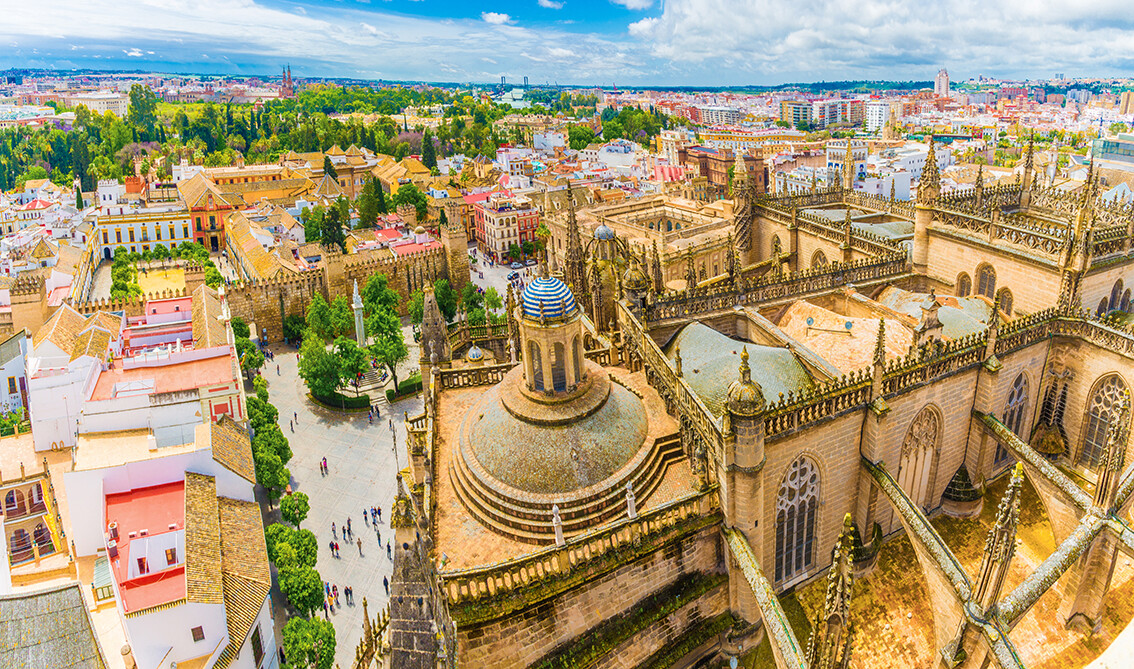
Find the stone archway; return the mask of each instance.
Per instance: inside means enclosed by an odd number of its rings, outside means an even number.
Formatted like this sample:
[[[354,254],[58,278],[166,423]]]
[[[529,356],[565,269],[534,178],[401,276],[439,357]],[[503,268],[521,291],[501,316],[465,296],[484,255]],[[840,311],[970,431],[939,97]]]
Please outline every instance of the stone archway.
[[[927,406],[917,414],[907,431],[902,448],[897,480],[899,485],[914,503],[923,509],[929,508],[933,482],[933,473],[940,430],[940,417],[934,408]]]

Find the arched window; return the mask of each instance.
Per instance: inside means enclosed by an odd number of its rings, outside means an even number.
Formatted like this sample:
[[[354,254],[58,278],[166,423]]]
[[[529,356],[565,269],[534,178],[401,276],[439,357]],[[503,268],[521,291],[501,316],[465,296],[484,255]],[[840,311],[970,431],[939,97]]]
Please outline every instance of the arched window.
[[[1111,374],[1097,382],[1088,404],[1086,418],[1084,422],[1084,441],[1078,460],[1078,464],[1092,469],[1097,467],[1104,452],[1108,430],[1120,397],[1126,390],[1126,385],[1117,374]]]
[[[10,490],[5,497],[5,516],[11,517],[14,516],[23,516],[26,512],[26,508],[24,502],[24,494],[19,490]]]
[[[577,384],[581,381],[582,373],[582,357],[580,343],[578,336],[573,339],[572,346],[572,350],[574,370],[574,383]]]
[[[971,279],[967,273],[961,273],[957,280],[957,284],[956,295],[959,297],[966,297],[970,295],[972,288]]]
[[[1110,294],[1109,309],[1107,310],[1113,310],[1121,308],[1121,304],[1123,291],[1123,283],[1122,279],[1118,279],[1113,286]]]
[[[778,493],[776,505],[776,537],[775,580],[779,583],[790,581],[804,574],[812,566],[819,490],[819,473],[814,463],[806,457],[800,457],[789,468]]]
[[[773,257],[778,257],[782,252],[782,244],[778,235],[774,235],[772,239],[772,253]]]
[[[552,351],[551,369],[552,375],[552,386],[555,391],[566,391],[566,362],[564,345],[560,342],[556,342],[553,346]]]
[[[40,483],[36,483],[30,491],[29,500],[29,504],[33,513],[41,511],[45,509],[45,502],[44,502],[42,485]]]
[[[52,553],[55,551],[50,532],[43,524],[37,524],[33,532],[34,539],[35,543],[40,550],[41,555]]]
[[[1002,288],[998,293],[1000,301],[1000,310],[1002,311],[1010,317],[1012,315],[1013,301],[1013,297],[1010,291],[1006,288]]]
[[[924,508],[928,507],[930,493],[932,468],[937,445],[940,423],[938,415],[932,407],[925,407],[916,416],[908,429],[903,442],[898,477],[898,483],[915,504]]]
[[[816,250],[812,257],[811,262],[811,267],[814,268],[822,267],[828,265],[828,260],[822,250]]]
[[[14,531],[9,538],[9,548],[12,563],[28,560],[32,557],[31,537],[27,531],[21,528]]]
[[[1108,300],[1104,297],[1100,302],[1098,306],[1096,311],[1096,315],[1100,317],[1105,315],[1108,310]]]
[[[1130,305],[1131,291],[1128,287],[1123,294],[1121,302],[1120,309],[1125,312],[1130,312]]]
[[[529,359],[531,378],[531,385],[534,390],[544,391],[543,373],[541,353],[538,343],[534,341],[529,341]]]
[[[990,299],[994,298],[996,286],[996,275],[994,269],[989,265],[982,265],[977,272],[977,293],[985,296]]]
[[[1028,383],[1026,377],[1021,373],[1016,377],[1006,402],[1003,414],[1003,423],[1014,433],[1023,440],[1027,442],[1027,436],[1023,432],[1026,409],[1028,401]],[[999,464],[1008,458],[1008,451],[998,442],[994,459],[994,463]]]

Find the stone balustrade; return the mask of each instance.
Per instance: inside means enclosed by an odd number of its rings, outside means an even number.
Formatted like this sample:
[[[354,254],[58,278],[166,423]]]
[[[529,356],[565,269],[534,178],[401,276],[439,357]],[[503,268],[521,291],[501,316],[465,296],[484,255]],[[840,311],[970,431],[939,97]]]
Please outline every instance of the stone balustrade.
[[[515,363],[507,362],[501,364],[470,367],[463,367],[451,369],[439,369],[435,375],[438,390],[479,386],[496,384],[500,382],[508,371],[515,367]]]
[[[716,488],[710,488],[639,513],[636,518],[625,518],[568,539],[563,546],[551,546],[514,559],[481,567],[439,572],[441,584],[455,619],[464,624],[497,617],[501,613],[490,605],[495,602],[508,602],[508,606],[527,605],[534,602],[522,601],[527,594],[542,600],[570,587],[577,581],[601,573],[611,566],[626,563],[628,553],[645,553],[679,535],[698,530],[720,520],[720,511]]]

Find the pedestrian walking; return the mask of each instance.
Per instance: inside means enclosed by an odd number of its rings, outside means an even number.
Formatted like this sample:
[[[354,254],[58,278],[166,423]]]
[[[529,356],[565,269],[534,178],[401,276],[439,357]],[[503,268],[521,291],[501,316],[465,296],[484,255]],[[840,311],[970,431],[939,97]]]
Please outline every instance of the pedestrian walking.
[[[382,520],[382,511],[380,506],[379,505],[376,509],[377,513],[377,518],[380,523]]]
[[[362,556],[362,543],[361,538],[357,538],[357,544],[360,556]]]
[[[373,522],[377,522],[376,509],[372,506],[370,510],[371,516]]]
[[[336,540],[334,547],[335,557],[339,557],[339,544]]]
[[[391,547],[389,543],[387,543],[387,552],[388,558],[392,560],[392,556]]]
[[[348,532],[352,532],[351,520],[349,516],[346,524],[348,531]]]
[[[327,458],[325,456],[322,458],[322,462],[323,468],[325,473],[329,474],[329,467],[327,462]]]
[[[323,601],[323,605],[325,618],[329,620],[328,605],[328,603],[326,599]]]
[[[328,595],[330,594],[330,586],[329,582],[324,582],[325,590],[325,594]]]
[[[332,553],[333,555],[334,551],[334,541],[329,541],[329,549]]]
[[[380,549],[382,544],[381,542],[381,538],[380,529],[379,529],[377,524],[375,524],[375,526],[377,537],[377,542]]]
[[[385,591],[386,595],[389,596],[389,582],[387,577],[383,575],[383,584]]]
[[[337,585],[332,586],[332,590],[334,597],[334,601],[337,606],[340,603],[339,600],[339,594],[338,590]]]
[[[368,415],[368,423],[371,427],[373,424],[373,419],[372,415]]]
[[[332,523],[332,527],[331,528],[333,537],[337,538],[336,529],[336,525],[333,521]]]
[[[368,525],[369,523],[368,510],[364,508],[363,510],[363,514],[364,522]]]
[[[280,371],[280,367],[277,363],[277,376],[279,376],[281,375]]]
[[[298,418],[297,411],[293,411],[293,417],[296,422],[298,421]]]

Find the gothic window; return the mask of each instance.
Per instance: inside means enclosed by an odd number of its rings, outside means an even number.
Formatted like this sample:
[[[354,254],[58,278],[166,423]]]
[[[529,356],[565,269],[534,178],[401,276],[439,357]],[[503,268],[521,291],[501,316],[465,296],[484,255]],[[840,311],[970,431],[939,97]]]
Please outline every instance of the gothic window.
[[[529,341],[529,365],[531,385],[534,390],[544,391],[543,372],[540,347],[536,341]]]
[[[1120,306],[1120,309],[1125,312],[1130,312],[1130,305],[1131,291],[1128,287],[1123,294]]]
[[[1026,439],[1023,432],[1026,407],[1028,400],[1028,385],[1026,377],[1021,373],[1016,378],[1007,399],[1003,414],[1003,422],[1010,430],[1022,439]],[[1008,451],[998,441],[994,460],[994,464],[999,464],[1008,458]]]
[[[989,265],[982,265],[977,272],[977,293],[985,296],[990,299],[994,298],[996,286],[996,275],[994,269]]]
[[[1109,308],[1108,310],[1113,310],[1120,309],[1121,305],[1123,290],[1123,283],[1122,279],[1118,279],[1112,288],[1110,295]]]
[[[959,297],[965,297],[969,296],[972,290],[972,285],[970,277],[967,273],[961,273],[957,280],[957,286],[956,295]]]
[[[1000,300],[1000,310],[1002,311],[1010,317],[1012,315],[1013,299],[1011,292],[1006,288],[1002,288],[998,293]]]
[[[1109,427],[1113,412],[1121,396],[1126,390],[1126,385],[1118,375],[1112,374],[1097,382],[1088,404],[1086,418],[1084,422],[1084,441],[1078,460],[1078,464],[1092,469],[1097,467],[1104,451]]]
[[[822,250],[817,250],[813,255],[811,261],[811,268],[817,268],[825,266],[828,264],[828,260]]]
[[[782,244],[777,234],[772,237],[772,252],[773,256],[778,257],[782,252]]]
[[[552,352],[551,368],[552,374],[552,385],[555,391],[566,391],[566,362],[564,345],[558,341],[553,345]]]
[[[1108,300],[1104,297],[1100,302],[1098,306],[1096,311],[1096,315],[1100,317],[1105,315],[1108,310]]]
[[[903,442],[898,477],[898,483],[915,504],[924,508],[928,506],[930,489],[932,484],[931,475],[938,440],[940,421],[937,412],[930,407],[925,407],[916,416],[908,429]]]
[[[776,503],[776,536],[775,579],[777,583],[785,583],[803,575],[812,566],[819,490],[819,473],[814,463],[806,457],[800,457],[790,467],[781,484]]]

